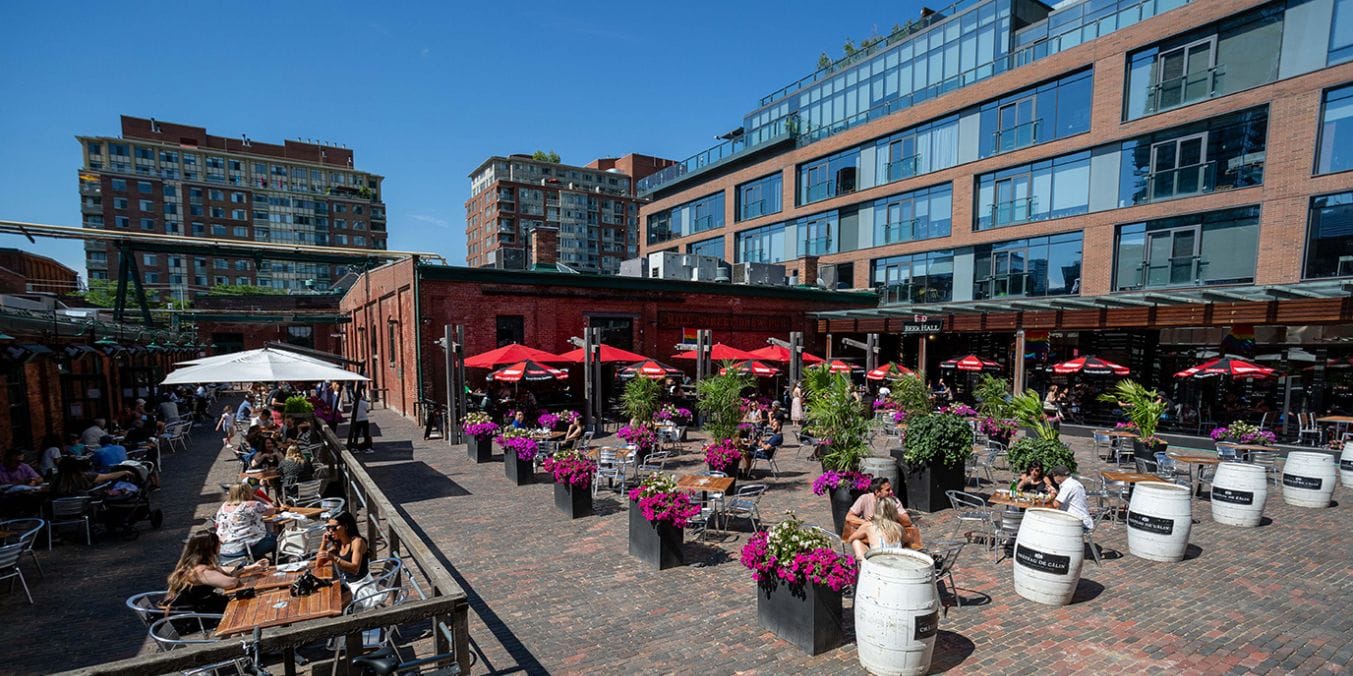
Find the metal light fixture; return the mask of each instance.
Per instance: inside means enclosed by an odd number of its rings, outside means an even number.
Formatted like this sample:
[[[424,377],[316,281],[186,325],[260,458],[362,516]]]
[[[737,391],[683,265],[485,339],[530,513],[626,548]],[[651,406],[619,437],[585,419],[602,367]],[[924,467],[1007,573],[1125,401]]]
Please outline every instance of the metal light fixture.
[[[14,340],[14,337],[9,335],[2,332],[0,332],[0,340]]]

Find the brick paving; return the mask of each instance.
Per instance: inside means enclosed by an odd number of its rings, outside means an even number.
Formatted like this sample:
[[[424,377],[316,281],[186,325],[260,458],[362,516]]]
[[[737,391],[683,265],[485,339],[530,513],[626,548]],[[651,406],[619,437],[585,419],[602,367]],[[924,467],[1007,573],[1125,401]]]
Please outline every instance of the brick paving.
[[[598,516],[570,521],[553,509],[551,484],[509,486],[500,461],[476,466],[461,447],[421,439],[420,429],[386,410],[372,414],[383,431],[375,454],[363,458],[380,486],[424,531],[472,597],[471,640],[480,658],[474,673],[615,673],[636,671],[674,673],[861,673],[851,635],[842,648],[812,658],[756,626],[754,583],[737,559],[747,529],[716,542],[686,544],[687,566],[660,572],[646,569],[626,553],[626,503],[606,494],[597,501]],[[1191,556],[1179,564],[1154,563],[1128,555],[1123,524],[1101,524],[1095,538],[1109,553],[1101,567],[1087,559],[1073,604],[1055,609],[1026,601],[1012,590],[1010,559],[995,564],[993,552],[978,544],[966,547],[954,571],[966,606],[950,609],[942,620],[932,670],[956,673],[1176,672],[1183,673],[1340,673],[1353,659],[1353,541],[1347,527],[1353,492],[1340,486],[1334,508],[1317,510],[1288,507],[1276,492],[1269,497],[1264,527],[1243,530],[1214,523],[1206,499],[1195,500]],[[788,509],[812,523],[831,523],[828,502],[808,489],[819,468],[804,458],[805,450],[788,445],[779,455],[781,476],[764,481],[771,486],[760,507],[769,520]],[[953,523],[947,511],[925,517],[920,525],[928,539],[947,538]],[[1092,474],[1101,466],[1087,439],[1070,438],[1083,474]],[[703,465],[697,442],[690,442],[670,470],[697,470]],[[851,605],[846,599],[846,625],[850,632]]]

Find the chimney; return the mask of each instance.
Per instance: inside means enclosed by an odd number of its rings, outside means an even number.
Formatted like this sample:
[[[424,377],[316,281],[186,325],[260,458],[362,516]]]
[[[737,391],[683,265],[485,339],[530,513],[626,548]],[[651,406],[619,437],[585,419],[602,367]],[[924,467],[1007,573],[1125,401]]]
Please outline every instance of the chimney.
[[[801,260],[799,278],[803,284],[816,285],[818,278],[818,256],[804,256]]]
[[[530,269],[542,267],[554,269],[558,256],[558,228],[553,226],[537,226],[532,229],[529,235],[528,252]]]

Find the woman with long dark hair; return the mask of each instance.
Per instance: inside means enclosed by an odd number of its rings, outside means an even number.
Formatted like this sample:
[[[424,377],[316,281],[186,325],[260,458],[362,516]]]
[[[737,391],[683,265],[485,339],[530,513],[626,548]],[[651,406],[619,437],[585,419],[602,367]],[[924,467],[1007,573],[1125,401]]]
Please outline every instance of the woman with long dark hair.
[[[217,591],[233,589],[240,585],[239,577],[242,573],[265,570],[269,564],[265,558],[255,563],[229,572],[219,566],[220,540],[213,531],[200,531],[190,536],[175,568],[168,578],[168,603],[177,609],[189,609],[193,612],[218,614],[224,612],[228,598]]]
[[[375,590],[369,570],[370,555],[369,544],[365,538],[361,536],[356,518],[351,512],[343,511],[331,516],[327,522],[320,553],[325,562],[332,562],[340,579],[349,587],[354,600],[363,600],[363,596]]]

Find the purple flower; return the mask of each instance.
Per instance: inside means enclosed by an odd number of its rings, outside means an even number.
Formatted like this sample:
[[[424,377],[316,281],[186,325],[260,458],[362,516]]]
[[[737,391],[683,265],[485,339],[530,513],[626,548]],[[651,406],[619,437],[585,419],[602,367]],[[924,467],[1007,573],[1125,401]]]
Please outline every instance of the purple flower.
[[[543,469],[554,477],[556,483],[577,487],[587,487],[591,485],[597,468],[597,462],[574,453],[568,453],[549,457],[544,460],[542,464]]]
[[[548,412],[545,412],[540,415],[537,421],[541,428],[552,430],[556,428],[561,419],[559,415],[552,414]]]
[[[626,425],[617,430],[616,436],[636,447],[641,457],[651,450],[657,447],[658,441],[656,433],[650,428],[645,426],[632,426]]]
[[[705,456],[708,466],[715,471],[726,471],[730,468],[735,467],[744,457],[732,439],[724,439],[705,448]]]
[[[677,528],[685,528],[689,519],[700,513],[700,507],[692,503],[689,496],[682,492],[650,492],[647,496],[643,487],[630,489],[629,500],[637,503],[645,519],[652,523],[667,522]]]
[[[828,470],[814,480],[812,487],[814,494],[822,495],[835,490],[843,484],[849,485],[854,491],[867,491],[872,483],[873,475],[854,471],[839,472],[834,470]]]
[[[518,436],[506,438],[500,436],[498,439],[499,444],[505,449],[505,452],[512,451],[521,461],[533,461],[538,451],[538,445],[536,441],[528,436]]]

